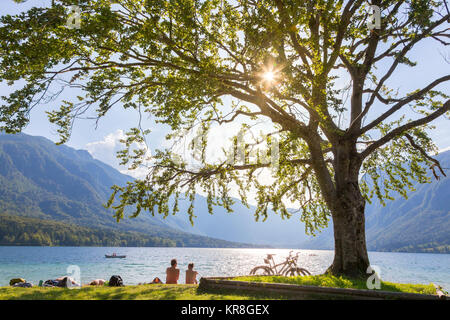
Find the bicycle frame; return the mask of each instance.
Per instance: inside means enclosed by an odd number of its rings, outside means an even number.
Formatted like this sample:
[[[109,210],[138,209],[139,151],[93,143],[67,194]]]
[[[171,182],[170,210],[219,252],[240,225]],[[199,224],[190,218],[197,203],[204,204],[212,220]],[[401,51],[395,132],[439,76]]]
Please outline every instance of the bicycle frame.
[[[277,264],[275,262],[272,254],[267,255],[267,259],[269,262],[269,266],[277,275],[281,275],[288,271],[289,270],[294,267],[297,267],[297,263],[299,252],[294,256],[292,256],[292,249],[289,253],[289,255],[284,262]],[[281,265],[281,269],[279,271],[278,269]]]
[[[308,270],[299,267],[297,263],[300,251],[295,256],[291,253],[294,251],[290,250],[288,257],[285,258],[285,261],[278,264],[276,264],[273,258],[274,254],[268,254],[264,261],[266,265],[262,265],[254,267],[250,272],[251,275],[255,275],[258,271],[263,273],[263,275],[278,275],[285,276],[308,275],[312,275]]]

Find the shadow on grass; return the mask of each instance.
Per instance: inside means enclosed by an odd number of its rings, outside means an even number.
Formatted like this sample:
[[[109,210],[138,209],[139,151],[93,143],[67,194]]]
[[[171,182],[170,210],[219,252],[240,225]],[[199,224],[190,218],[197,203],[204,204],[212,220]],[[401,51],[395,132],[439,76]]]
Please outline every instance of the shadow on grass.
[[[0,296],[2,299],[25,300],[87,300],[98,299],[102,300],[125,299],[135,299],[140,293],[128,292],[123,288],[108,288],[109,290],[90,288],[72,289],[70,290],[62,288],[41,288],[37,289],[29,288],[16,288],[12,289],[6,288],[0,288]]]
[[[248,282],[279,283],[309,286],[314,286],[334,288],[342,288],[355,289],[368,290],[367,279],[365,278],[354,278],[340,277],[329,275],[313,275],[309,276],[288,277],[282,276],[242,276],[233,278],[230,280],[234,280]],[[435,290],[433,285],[394,283],[381,281],[381,290],[383,291],[404,293],[435,294]]]
[[[195,298],[196,286],[158,285],[141,285],[139,286],[129,286],[116,288],[112,287],[84,287],[79,289],[51,288],[12,288],[8,287],[0,288],[0,299],[13,300],[134,300],[138,299],[161,300],[186,299]]]
[[[221,300],[225,299],[238,300],[299,300],[322,299],[330,299],[330,297],[300,294],[294,295],[285,293],[265,292],[260,290],[250,291],[238,289],[202,289],[195,285],[163,285],[146,285],[119,287],[84,287],[80,289],[48,288],[32,287],[34,288],[22,288],[0,287],[0,300],[138,300],[142,299],[147,300]],[[357,289],[366,289],[366,282],[362,280],[355,281],[354,278],[350,284],[348,279],[333,279],[333,281],[317,281],[321,279],[312,277],[308,281],[292,278],[274,278],[264,279],[260,277],[253,279],[249,277],[245,281],[287,283],[307,285],[319,285],[331,287],[351,287]],[[382,282],[381,290],[395,292],[408,292],[433,294],[434,287],[431,285],[422,285],[400,284],[386,282]],[[238,280],[244,280],[244,276]]]
[[[273,293],[263,293],[259,291],[247,291],[228,289],[205,289],[197,288],[196,293],[199,296],[206,295],[210,295],[212,296],[208,299],[215,300],[215,296],[220,297],[227,299],[227,296],[231,296],[235,299],[239,299],[241,297],[242,299],[259,300],[298,300],[300,297],[294,297],[290,295],[286,295]]]

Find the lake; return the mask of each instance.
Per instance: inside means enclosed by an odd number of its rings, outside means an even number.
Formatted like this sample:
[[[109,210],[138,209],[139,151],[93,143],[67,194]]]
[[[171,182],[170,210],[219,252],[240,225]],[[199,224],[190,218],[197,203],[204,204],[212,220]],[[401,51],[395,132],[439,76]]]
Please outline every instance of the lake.
[[[263,260],[267,253],[274,253],[276,263],[281,262],[289,253],[290,249],[257,249],[203,248],[135,248],[85,247],[0,247],[0,286],[9,285],[9,279],[21,277],[36,285],[41,280],[53,279],[71,273],[66,269],[71,265],[79,266],[81,282],[85,284],[96,278],[102,278],[108,280],[110,276],[116,274],[121,275],[126,285],[137,284],[141,282],[150,282],[154,277],[158,277],[165,282],[165,269],[169,266],[171,258],[176,258],[181,271],[179,283],[184,283],[184,272],[187,268],[187,263],[194,262],[195,268],[201,276],[222,276],[245,275],[255,266],[264,264]],[[382,280],[403,283],[418,283],[427,284],[431,282],[441,285],[445,290],[450,291],[450,254],[405,253],[369,252],[370,261],[373,266],[378,266]],[[333,251],[323,250],[294,250],[300,252],[298,264],[308,270],[313,274],[323,273],[333,260]],[[126,259],[106,259],[104,255],[114,253],[126,255]]]

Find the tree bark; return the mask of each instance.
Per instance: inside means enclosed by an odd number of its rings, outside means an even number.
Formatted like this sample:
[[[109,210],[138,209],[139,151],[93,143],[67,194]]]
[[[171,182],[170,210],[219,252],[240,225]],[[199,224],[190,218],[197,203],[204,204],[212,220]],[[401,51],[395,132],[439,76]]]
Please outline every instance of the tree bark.
[[[326,272],[336,275],[344,275],[350,277],[360,277],[366,274],[367,267],[369,266],[369,261],[367,252],[365,236],[364,199],[360,200],[360,194],[356,194],[357,191],[353,188],[349,188],[355,191],[346,190],[343,197],[353,201],[343,202],[340,205],[342,209],[332,213],[335,244],[335,254],[333,263]]]
[[[336,275],[341,275],[349,277],[365,277],[369,262],[366,245],[365,228],[365,200],[361,193],[359,185],[359,171],[361,163],[353,144],[346,144],[337,148],[335,162],[335,172],[336,194],[334,203],[329,205],[332,216],[333,222],[335,245],[335,253],[332,265],[328,268],[327,272]]]

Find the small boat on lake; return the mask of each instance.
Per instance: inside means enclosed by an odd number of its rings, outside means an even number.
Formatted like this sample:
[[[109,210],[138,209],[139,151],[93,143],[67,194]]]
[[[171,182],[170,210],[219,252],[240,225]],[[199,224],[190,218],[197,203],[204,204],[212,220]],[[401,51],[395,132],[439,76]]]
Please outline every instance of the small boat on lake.
[[[117,255],[114,253],[111,255],[106,255],[105,253],[105,258],[126,258],[126,255]]]

